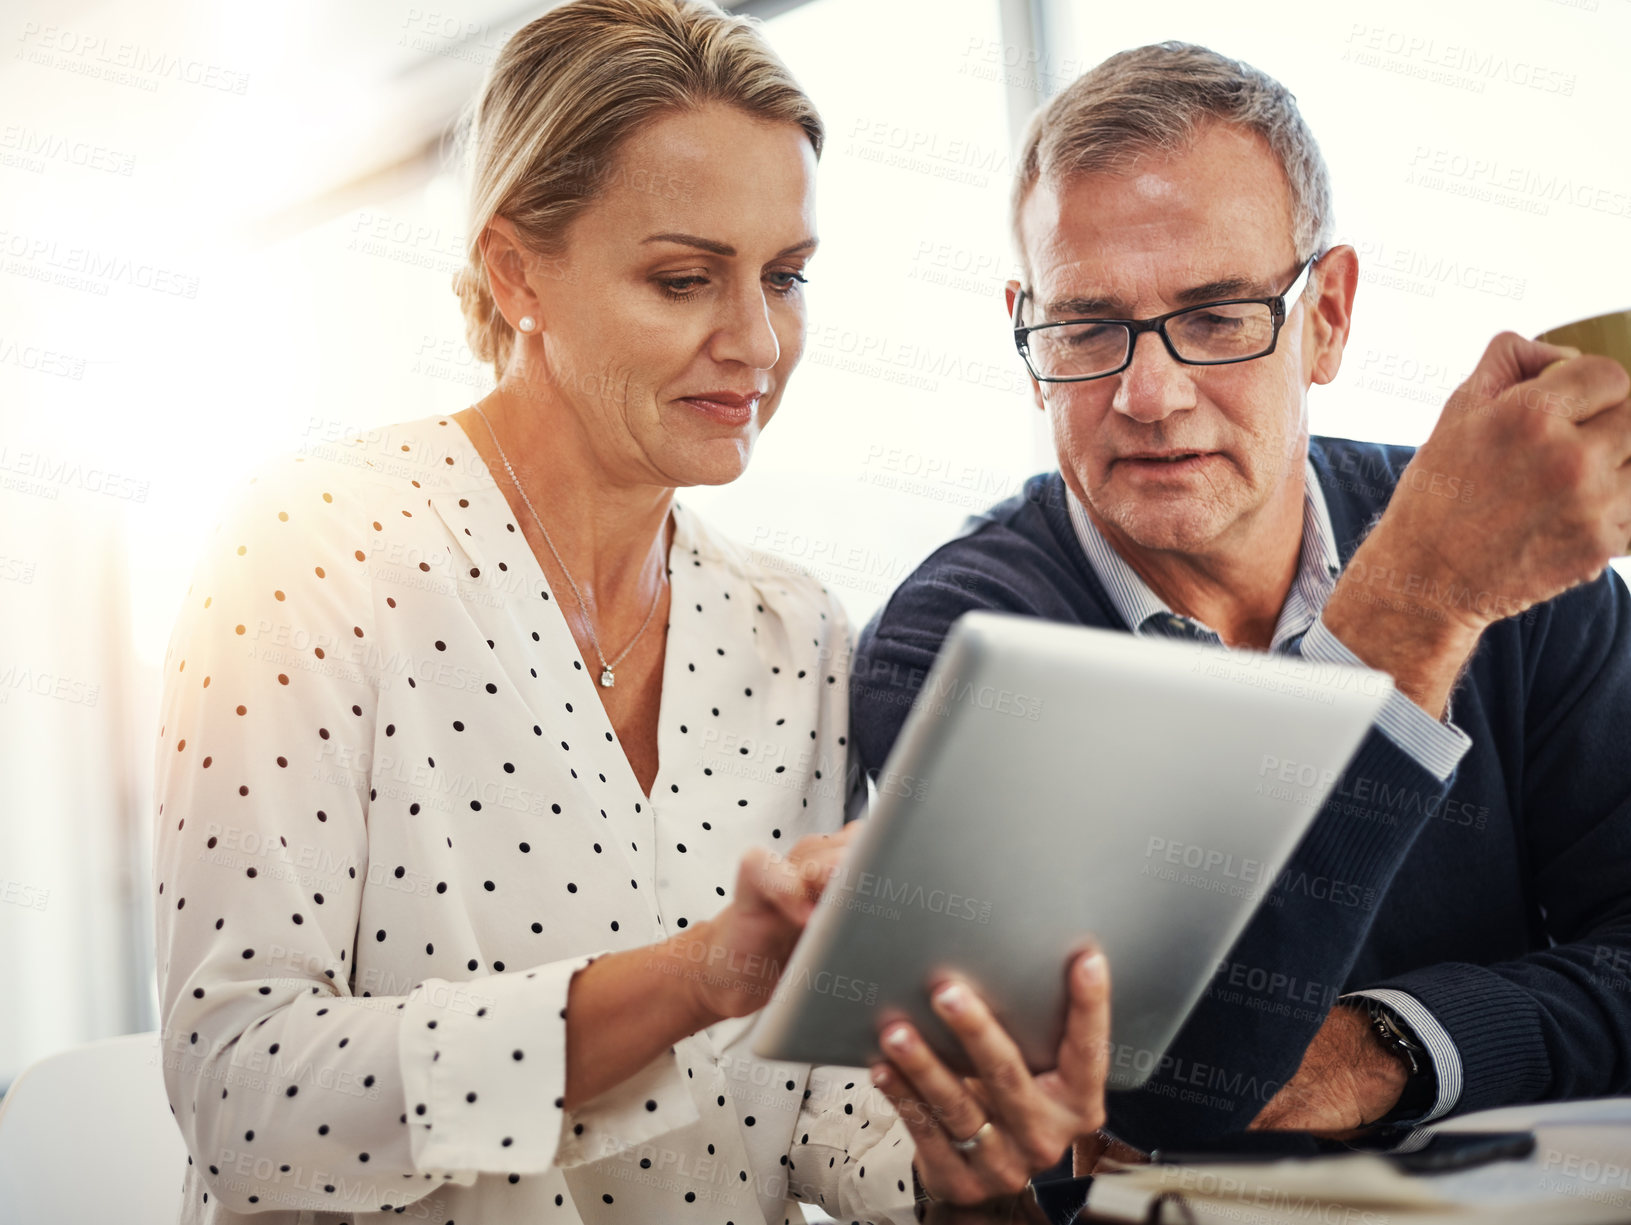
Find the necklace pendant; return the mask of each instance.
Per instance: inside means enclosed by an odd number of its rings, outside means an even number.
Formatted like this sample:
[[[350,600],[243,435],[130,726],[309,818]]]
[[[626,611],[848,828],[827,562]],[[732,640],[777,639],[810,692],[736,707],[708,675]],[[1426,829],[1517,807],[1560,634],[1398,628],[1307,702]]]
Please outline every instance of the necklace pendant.
[[[600,675],[599,682],[602,687],[609,688],[614,686],[614,675],[612,671],[609,667],[604,667]]]

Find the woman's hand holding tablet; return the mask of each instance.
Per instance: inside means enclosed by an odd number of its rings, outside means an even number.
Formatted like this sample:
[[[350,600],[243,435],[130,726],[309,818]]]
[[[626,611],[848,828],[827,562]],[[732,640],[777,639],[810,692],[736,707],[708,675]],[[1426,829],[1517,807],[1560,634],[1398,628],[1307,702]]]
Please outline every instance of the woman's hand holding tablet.
[[[1096,1134],[1105,1121],[1104,1093],[1108,1069],[1110,1021],[1108,966],[1101,952],[1078,953],[1069,973],[1070,1007],[1055,1069],[1032,1077],[1017,1046],[966,981],[949,977],[930,993],[933,1009],[960,1040],[979,1076],[964,1078],[946,1067],[908,1021],[886,1024],[880,1039],[890,1059],[872,1066],[874,1083],[891,1099],[917,1145],[914,1164],[925,1190],[933,1197],[967,1204],[1020,1192],[1035,1173],[1052,1166],[1078,1139]]]

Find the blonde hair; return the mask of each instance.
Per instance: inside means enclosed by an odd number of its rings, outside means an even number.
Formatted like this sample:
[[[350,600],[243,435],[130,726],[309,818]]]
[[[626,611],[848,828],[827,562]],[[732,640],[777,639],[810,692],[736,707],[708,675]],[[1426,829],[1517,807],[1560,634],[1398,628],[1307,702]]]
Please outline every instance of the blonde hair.
[[[502,379],[516,333],[495,305],[479,239],[495,215],[508,218],[527,247],[546,258],[560,256],[567,227],[620,170],[616,157],[623,142],[649,120],[716,102],[728,103],[755,117],[801,125],[819,158],[825,131],[815,107],[762,37],[757,19],[729,15],[705,0],[570,0],[517,30],[500,51],[482,86],[460,117],[456,140],[468,187],[466,265],[453,276],[470,349]],[[678,195],[676,185],[647,184],[652,189]]]
[[[1187,146],[1203,123],[1216,119],[1262,135],[1278,161],[1289,184],[1296,255],[1299,262],[1329,247],[1334,226],[1329,176],[1323,157],[1291,94],[1281,83],[1254,67],[1195,44],[1169,41],[1118,52],[1084,74],[1032,116],[1023,139],[1011,199],[1011,232],[1022,266],[1028,267],[1019,217],[1027,196],[1043,175],[1056,184],[1075,174],[1124,170],[1138,155],[1153,151],[1176,153]]]

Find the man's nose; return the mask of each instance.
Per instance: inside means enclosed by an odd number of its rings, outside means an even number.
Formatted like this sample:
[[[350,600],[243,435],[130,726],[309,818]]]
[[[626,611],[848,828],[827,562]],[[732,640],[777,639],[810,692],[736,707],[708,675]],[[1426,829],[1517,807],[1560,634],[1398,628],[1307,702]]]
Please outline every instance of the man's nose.
[[[1153,331],[1139,335],[1135,341],[1130,365],[1117,376],[1117,385],[1112,404],[1114,410],[1140,422],[1160,421],[1172,413],[1196,407],[1196,391],[1187,367],[1172,357],[1159,335]]]

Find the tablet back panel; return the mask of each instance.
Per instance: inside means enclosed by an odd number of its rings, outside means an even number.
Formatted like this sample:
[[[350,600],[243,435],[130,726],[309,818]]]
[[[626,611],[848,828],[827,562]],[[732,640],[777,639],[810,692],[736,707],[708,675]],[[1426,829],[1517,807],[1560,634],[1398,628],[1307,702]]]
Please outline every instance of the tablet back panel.
[[[1088,936],[1098,939],[1112,967],[1112,1089],[1134,1088],[1147,1079],[1258,903],[1276,904],[1276,877],[1393,688],[1384,673],[978,611],[955,624],[880,775],[868,824],[835,874],[757,1025],[754,1047],[762,1057],[860,1066],[878,1058],[877,1031],[894,1015],[909,1017],[954,1069],[973,1070],[927,1003],[927,982],[953,969],[969,978],[1016,1040],[1033,1073],[1053,1066],[1066,1012],[1064,967]],[[1282,888],[1326,890],[1336,905],[1357,903],[1341,882],[1288,880]]]

